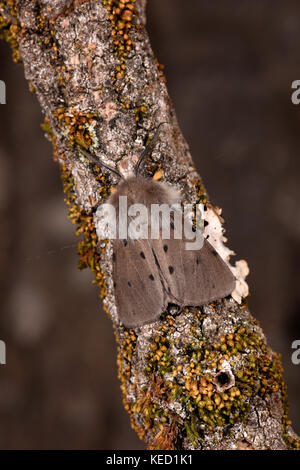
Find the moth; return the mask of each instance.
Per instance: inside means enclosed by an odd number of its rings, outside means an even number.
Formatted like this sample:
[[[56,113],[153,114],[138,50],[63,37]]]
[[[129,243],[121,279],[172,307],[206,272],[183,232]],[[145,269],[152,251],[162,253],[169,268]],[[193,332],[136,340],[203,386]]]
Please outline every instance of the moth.
[[[225,297],[232,293],[235,287],[235,278],[230,269],[206,238],[201,249],[187,250],[185,245],[186,241],[184,237],[177,239],[172,236],[174,228],[171,221],[171,238],[165,239],[160,231],[158,239],[133,239],[129,238],[113,240],[113,268],[114,290],[119,319],[126,328],[135,328],[156,321],[171,303],[180,306],[200,306]],[[134,170],[134,175],[125,178],[115,169],[96,160],[88,153],[81,151],[88,159],[116,174],[120,179],[113,194],[108,198],[108,203],[112,205],[118,214],[120,196],[127,196],[128,207],[133,204],[142,204],[150,210],[153,204],[166,204],[171,205],[178,200],[178,193],[166,183],[143,177],[140,171],[144,160],[152,152],[159,135],[158,129],[151,142],[139,158]]]

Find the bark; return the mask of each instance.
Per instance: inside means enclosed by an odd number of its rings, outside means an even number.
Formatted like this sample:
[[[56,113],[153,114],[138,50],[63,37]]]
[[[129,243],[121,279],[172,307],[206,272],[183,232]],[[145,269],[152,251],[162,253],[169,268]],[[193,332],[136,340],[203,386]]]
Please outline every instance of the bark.
[[[210,223],[206,233],[227,262],[231,252],[225,247],[219,209],[211,205],[199,175],[195,171],[187,145],[180,131],[172,104],[168,95],[162,68],[154,57],[146,30],[146,0],[54,0],[9,0],[0,4],[0,33],[12,46],[14,60],[23,62],[26,79],[37,96],[45,116],[44,131],[53,143],[55,159],[61,167],[70,217],[81,237],[79,244],[80,268],[90,267],[94,273],[105,308],[112,320],[119,352],[118,365],[124,404],[130,415],[131,424],[150,449],[278,449],[299,448],[300,442],[287,421],[287,399],[280,358],[267,345],[263,332],[248,310],[246,302],[247,287],[244,281],[246,266],[244,261],[232,268],[238,279],[236,292],[231,297],[200,308],[187,308],[177,317],[164,312],[159,321],[130,331],[120,325],[114,299],[110,242],[98,242],[95,229],[95,209],[106,198],[117,179],[82,156],[79,149],[87,150],[107,164],[116,165],[125,173],[136,163],[138,156],[160,122],[168,122],[161,130],[161,137],[145,168],[145,176],[152,177],[159,169],[163,179],[180,189],[185,202],[202,202],[207,205]]]

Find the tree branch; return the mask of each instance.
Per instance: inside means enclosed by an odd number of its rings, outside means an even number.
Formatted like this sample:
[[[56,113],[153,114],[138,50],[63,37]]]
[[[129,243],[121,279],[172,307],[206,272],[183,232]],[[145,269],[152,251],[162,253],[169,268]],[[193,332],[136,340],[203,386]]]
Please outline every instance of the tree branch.
[[[151,177],[159,169],[164,179],[181,190],[184,202],[202,202],[207,205],[208,221],[207,236],[227,263],[232,252],[224,244],[221,211],[209,203],[205,189],[193,165],[188,147],[179,129],[174,110],[167,92],[162,68],[154,57],[145,28],[145,14],[146,0],[73,0],[9,0],[0,4],[0,34],[12,45],[14,61],[23,61],[26,78],[38,98],[45,117],[44,130],[54,146],[54,156],[61,168],[71,218],[82,238],[79,244],[80,268],[90,267],[94,273],[106,311],[112,319],[119,351],[118,364],[124,403],[134,428],[149,448],[172,449],[283,449],[300,447],[300,440],[293,432],[287,419],[287,400],[280,359],[267,345],[262,330],[252,317],[243,298],[247,296],[247,286],[244,279],[247,272],[246,262],[241,261],[231,268],[237,277],[237,288],[231,297],[200,308],[187,308],[176,318],[165,311],[159,321],[131,331],[120,325],[114,299],[110,243],[98,241],[95,229],[95,209],[107,196],[117,180],[84,157],[79,150],[88,150],[108,165],[117,167],[125,172],[134,166],[149,137],[161,122],[169,123],[161,131],[162,136],[145,168],[145,176]]]

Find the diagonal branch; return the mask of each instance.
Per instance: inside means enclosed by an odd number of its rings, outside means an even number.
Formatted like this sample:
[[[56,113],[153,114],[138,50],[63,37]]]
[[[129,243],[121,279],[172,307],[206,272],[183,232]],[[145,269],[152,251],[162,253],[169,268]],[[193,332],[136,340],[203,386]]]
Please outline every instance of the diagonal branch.
[[[37,96],[45,116],[44,131],[53,143],[55,160],[60,164],[71,221],[77,225],[77,233],[82,236],[79,244],[80,268],[91,267],[105,307],[112,320],[119,351],[118,362],[124,404],[130,415],[132,426],[150,448],[173,449],[230,449],[234,448],[269,449],[299,448],[300,444],[287,421],[287,400],[280,359],[267,345],[262,331],[249,312],[244,298],[249,294],[245,280],[247,265],[244,260],[231,267],[237,278],[236,290],[231,297],[200,308],[187,308],[176,317],[165,311],[159,321],[131,331],[119,324],[113,288],[110,244],[103,241],[99,245],[95,229],[95,209],[107,197],[117,178],[83,156],[87,150],[107,165],[115,166],[125,174],[135,165],[150,136],[161,122],[168,122],[161,130],[161,138],[147,162],[144,176],[151,177],[159,170],[163,179],[182,191],[183,201],[205,203],[207,207],[207,234],[218,252],[228,264],[231,251],[224,245],[221,212],[210,203],[203,184],[193,165],[188,147],[180,131],[172,104],[168,95],[162,68],[154,57],[145,27],[146,0],[9,0],[0,2],[0,34],[12,45],[14,61],[22,60],[26,77]]]

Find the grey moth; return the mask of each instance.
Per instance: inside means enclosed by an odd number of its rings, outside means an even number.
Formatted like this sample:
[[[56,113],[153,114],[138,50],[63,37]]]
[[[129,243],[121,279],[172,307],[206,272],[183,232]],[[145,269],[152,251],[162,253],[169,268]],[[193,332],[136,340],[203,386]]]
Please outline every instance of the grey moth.
[[[171,220],[170,233],[170,238],[164,239],[161,231],[156,239],[149,237],[145,239],[117,238],[113,240],[113,274],[115,299],[120,322],[127,328],[134,328],[157,321],[162,313],[166,310],[169,304],[175,304],[180,307],[187,306],[200,306],[225,297],[232,293],[235,287],[235,278],[228,266],[208,241],[204,239],[202,248],[186,250],[186,237],[174,238],[174,228]],[[135,168],[135,175],[124,178],[114,169],[107,166],[96,160],[88,153],[81,151],[89,160],[117,174],[121,178],[114,191],[107,201],[115,210],[118,215],[120,196],[126,196],[128,207],[135,204],[142,204],[150,211],[153,204],[166,204],[170,206],[178,201],[178,195],[168,184],[140,176],[140,169],[143,161],[155,145],[159,135],[157,131],[150,144],[141,156]]]

